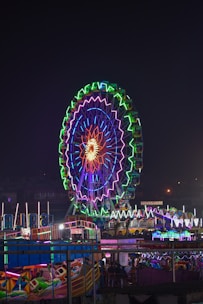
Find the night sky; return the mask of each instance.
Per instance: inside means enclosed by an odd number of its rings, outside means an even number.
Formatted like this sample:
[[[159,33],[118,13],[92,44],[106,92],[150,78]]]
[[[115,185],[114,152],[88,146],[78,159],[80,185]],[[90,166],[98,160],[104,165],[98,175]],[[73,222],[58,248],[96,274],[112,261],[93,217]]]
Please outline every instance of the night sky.
[[[0,159],[0,177],[13,176],[40,176],[45,172],[49,176],[60,180],[58,161],[58,153],[59,133],[63,117],[69,102],[77,91],[89,82],[105,80],[119,84],[133,100],[142,122],[144,145],[144,166],[141,178],[141,184],[145,192],[152,187],[158,192],[179,180],[188,182],[197,178],[203,182],[203,39],[203,1],[128,1],[124,4],[108,5],[109,2],[77,2],[67,5],[68,1],[4,1],[0,6],[1,51],[0,62],[0,94],[1,104],[0,135],[1,140]]]

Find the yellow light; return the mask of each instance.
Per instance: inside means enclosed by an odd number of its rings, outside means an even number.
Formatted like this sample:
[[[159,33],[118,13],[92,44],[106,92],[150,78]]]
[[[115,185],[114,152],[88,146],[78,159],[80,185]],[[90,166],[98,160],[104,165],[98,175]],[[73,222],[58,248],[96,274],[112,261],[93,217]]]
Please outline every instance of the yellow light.
[[[85,152],[87,160],[90,161],[92,161],[96,159],[99,149],[99,147],[96,140],[94,138],[90,138],[92,139],[89,139],[87,143]]]

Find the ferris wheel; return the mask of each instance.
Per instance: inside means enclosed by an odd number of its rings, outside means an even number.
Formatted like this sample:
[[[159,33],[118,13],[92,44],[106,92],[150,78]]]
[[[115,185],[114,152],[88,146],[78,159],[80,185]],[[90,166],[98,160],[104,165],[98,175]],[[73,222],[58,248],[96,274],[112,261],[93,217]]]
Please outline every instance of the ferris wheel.
[[[132,99],[126,94],[125,90],[121,88],[116,84],[103,81],[101,82],[93,82],[81,88],[70,102],[63,120],[60,132],[59,147],[59,159],[60,173],[64,188],[77,203],[87,204],[96,209],[101,206],[109,206],[133,194],[136,187],[140,182],[140,176],[143,165],[143,150],[142,129],[140,120],[137,112],[134,108]]]

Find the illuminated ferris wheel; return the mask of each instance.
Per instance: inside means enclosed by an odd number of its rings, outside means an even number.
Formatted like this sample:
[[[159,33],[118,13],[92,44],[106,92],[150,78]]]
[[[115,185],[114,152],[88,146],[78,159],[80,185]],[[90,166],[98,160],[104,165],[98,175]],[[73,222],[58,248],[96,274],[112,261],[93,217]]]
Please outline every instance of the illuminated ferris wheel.
[[[64,188],[68,190],[71,200],[73,199],[78,203],[88,204],[96,209],[101,206],[108,206],[133,194],[140,181],[140,176],[143,165],[143,150],[142,129],[140,120],[137,112],[133,107],[133,102],[123,89],[116,84],[104,81],[102,82],[95,82],[88,84],[78,91],[67,108],[60,133],[59,148],[59,157],[60,173]]]

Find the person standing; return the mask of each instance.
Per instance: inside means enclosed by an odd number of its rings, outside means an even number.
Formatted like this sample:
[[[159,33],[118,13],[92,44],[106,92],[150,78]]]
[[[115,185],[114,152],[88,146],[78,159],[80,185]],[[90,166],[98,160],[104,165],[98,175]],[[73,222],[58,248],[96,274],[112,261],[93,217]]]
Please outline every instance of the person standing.
[[[133,263],[129,272],[129,283],[133,285],[136,285],[137,282],[136,278],[137,274],[136,272],[136,268],[134,264]]]
[[[115,281],[115,267],[113,262],[111,262],[109,267],[108,268],[108,287],[114,287]]]

